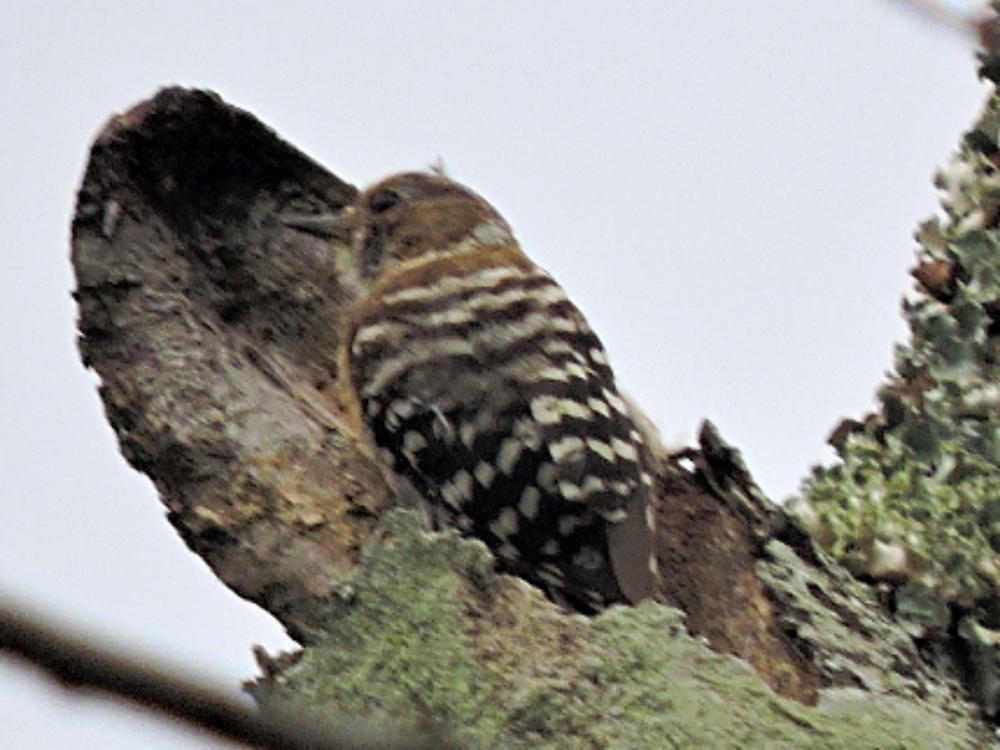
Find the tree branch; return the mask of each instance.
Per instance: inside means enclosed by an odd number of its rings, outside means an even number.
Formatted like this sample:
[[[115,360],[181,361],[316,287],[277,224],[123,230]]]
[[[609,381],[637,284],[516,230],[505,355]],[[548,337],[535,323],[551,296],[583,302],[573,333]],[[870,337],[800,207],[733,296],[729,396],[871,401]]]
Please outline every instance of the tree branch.
[[[273,750],[413,750],[445,747],[438,738],[434,741],[374,731],[346,718],[334,722],[307,709],[296,711],[257,711],[245,702],[179,675],[174,671],[152,666],[144,658],[97,647],[66,629],[47,624],[51,619],[26,614],[22,608],[0,598],[0,648],[42,668],[66,687],[91,688],[120,697],[226,739],[250,746]]]
[[[101,376],[101,397],[126,459],[154,481],[172,524],[226,585],[274,614],[306,648],[299,663],[277,669],[253,689],[261,705],[327,705],[334,711],[443,723],[469,744],[564,747],[565,732],[592,746],[631,745],[627,738],[660,736],[665,721],[692,745],[718,745],[721,720],[707,727],[701,717],[727,701],[756,715],[734,714],[725,731],[736,748],[764,731],[788,737],[803,731],[796,714],[835,734],[850,731],[859,712],[876,731],[850,747],[882,747],[891,738],[975,737],[978,729],[954,691],[922,661],[908,635],[888,619],[870,592],[818,553],[810,539],[759,492],[735,450],[710,428],[685,456],[657,455],[657,551],[662,580],[655,601],[582,621],[552,607],[538,592],[492,573],[492,558],[472,564],[471,542],[405,525],[392,508],[400,503],[374,459],[369,436],[349,418],[336,369],[349,299],[330,242],[287,228],[281,216],[333,212],[352,200],[355,190],[284,142],[252,116],[208,92],[169,88],[108,123],[95,140],[74,219],[73,247],[83,360]],[[693,664],[726,677],[726,686],[688,675]],[[755,670],[734,674],[732,658],[732,654]],[[768,720],[772,700],[784,701],[778,718]],[[675,708],[695,705],[688,723]],[[851,715],[832,722],[830,709]]]

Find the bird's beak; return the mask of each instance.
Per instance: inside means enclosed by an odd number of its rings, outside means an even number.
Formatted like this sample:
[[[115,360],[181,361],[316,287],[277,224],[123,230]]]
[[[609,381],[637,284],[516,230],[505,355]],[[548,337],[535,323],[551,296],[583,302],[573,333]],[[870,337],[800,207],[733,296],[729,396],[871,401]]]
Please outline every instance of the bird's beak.
[[[282,224],[290,228],[308,233],[327,240],[338,240],[344,242],[350,242],[354,230],[356,210],[353,206],[349,206],[336,213],[322,214],[286,214],[280,217]]]

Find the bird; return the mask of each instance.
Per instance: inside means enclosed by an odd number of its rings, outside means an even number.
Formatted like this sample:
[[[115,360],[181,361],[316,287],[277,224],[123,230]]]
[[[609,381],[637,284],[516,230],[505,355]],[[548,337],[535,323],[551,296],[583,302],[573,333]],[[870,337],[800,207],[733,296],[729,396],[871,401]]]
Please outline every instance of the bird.
[[[346,250],[342,284],[355,291],[336,360],[358,421],[365,426],[386,466],[419,493],[434,528],[453,528],[487,543],[501,568],[541,588],[554,601],[584,613],[597,613],[614,604],[634,604],[653,595],[658,580],[654,550],[654,497],[649,454],[637,416],[619,390],[604,347],[584,317],[553,278],[526,255],[502,215],[479,194],[439,172],[402,172],[371,185],[338,213],[286,218],[287,226],[339,239]]]

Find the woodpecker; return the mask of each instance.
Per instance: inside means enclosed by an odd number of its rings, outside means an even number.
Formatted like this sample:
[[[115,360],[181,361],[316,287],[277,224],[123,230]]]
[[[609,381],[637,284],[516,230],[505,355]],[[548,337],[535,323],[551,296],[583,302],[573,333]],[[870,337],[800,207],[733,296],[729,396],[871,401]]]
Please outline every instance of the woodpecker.
[[[342,281],[357,292],[337,361],[361,423],[366,426],[389,467],[411,483],[431,509],[436,526],[454,527],[487,543],[504,569],[542,588],[554,600],[591,613],[615,603],[636,603],[652,594],[657,578],[653,546],[653,496],[648,455],[641,428],[618,389],[603,345],[561,287],[523,252],[504,218],[478,194],[438,173],[403,173],[386,179],[360,193],[354,203],[333,217],[305,217],[285,223],[311,232],[322,226],[350,247]]]

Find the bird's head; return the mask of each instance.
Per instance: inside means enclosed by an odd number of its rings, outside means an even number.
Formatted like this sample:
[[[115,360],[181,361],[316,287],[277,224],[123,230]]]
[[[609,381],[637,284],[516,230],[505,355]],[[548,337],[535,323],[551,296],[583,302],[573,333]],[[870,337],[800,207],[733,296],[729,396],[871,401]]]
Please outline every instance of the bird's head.
[[[371,280],[394,266],[408,266],[446,255],[457,255],[486,246],[514,244],[510,227],[492,206],[471,190],[441,175],[415,172],[396,175],[379,182],[362,192],[354,203],[342,212],[341,221],[350,232],[352,250],[360,277]]]
[[[509,225],[490,204],[473,191],[438,173],[409,172],[388,177],[361,192],[354,201],[335,214],[283,217],[283,223],[292,228],[319,235],[335,241],[349,251],[350,256],[342,266],[342,274],[353,276],[364,286],[385,272],[450,255],[456,256],[488,246],[516,246]]]

